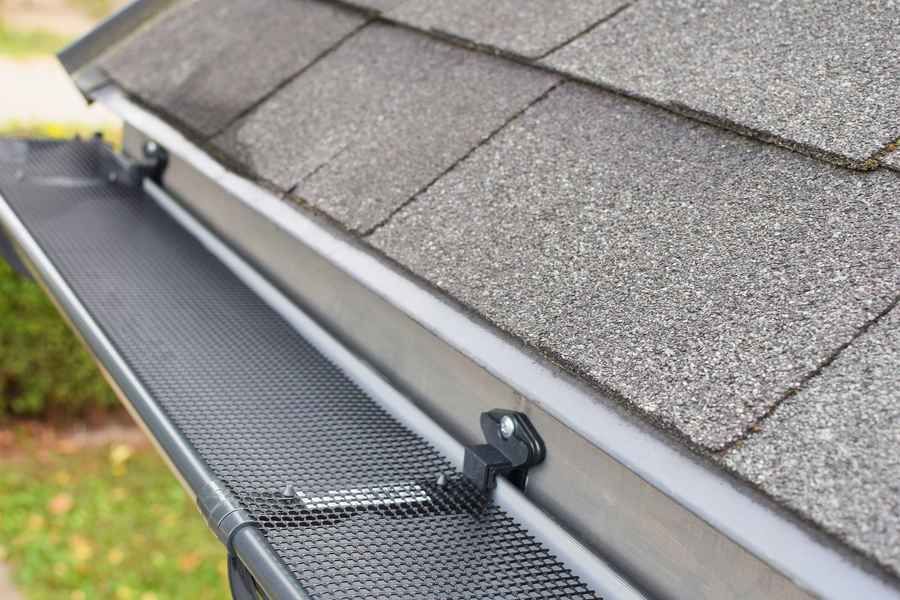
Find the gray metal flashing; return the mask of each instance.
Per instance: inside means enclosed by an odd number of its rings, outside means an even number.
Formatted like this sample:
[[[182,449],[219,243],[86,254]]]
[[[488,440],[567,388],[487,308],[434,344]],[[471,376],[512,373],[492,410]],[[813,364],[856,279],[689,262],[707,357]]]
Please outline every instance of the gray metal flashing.
[[[640,529],[639,515],[627,513],[628,504],[652,513],[665,513],[672,528],[657,531],[645,549],[653,553],[653,543],[674,536],[676,541],[665,556],[622,554],[614,561],[653,593],[665,597],[722,597],[723,593],[763,595],[770,597],[802,597],[807,593],[827,598],[859,597],[900,598],[895,582],[888,582],[844,548],[782,512],[756,492],[617,408],[615,402],[550,364],[546,359],[514,343],[459,307],[433,293],[356,242],[305,215],[265,189],[228,171],[169,125],[132,102],[112,87],[98,91],[97,98],[139,131],[164,145],[175,159],[165,181],[173,189],[178,186],[179,163],[181,176],[217,195],[219,204],[232,204],[214,227],[243,243],[252,238],[256,224],[234,218],[253,212],[268,229],[294,241],[294,247],[315,258],[303,273],[313,278],[335,273],[364,297],[376,298],[396,313],[388,325],[405,322],[418,330],[422,345],[436,339],[442,349],[417,347],[417,340],[383,360],[395,365],[421,366],[413,354],[418,351],[441,352],[459,362],[457,378],[444,383],[465,381],[464,373],[484,389],[460,388],[478,395],[488,389],[500,392],[504,402],[522,404],[580,435],[569,443],[584,450],[588,446],[607,458],[618,479],[605,485],[606,505],[627,509],[621,516],[628,523]],[[665,589],[665,581],[689,584],[667,569],[690,569],[689,560],[697,557],[694,588]],[[348,301],[346,288],[331,291],[337,306]],[[549,498],[532,484],[528,494],[542,502]],[[226,229],[229,216],[233,227],[246,227],[250,236]],[[750,574],[736,586],[722,581],[741,576],[743,570]],[[608,541],[606,548],[631,543],[623,538]],[[328,308],[320,304],[309,308],[319,316]],[[619,514],[602,515],[613,525]],[[366,312],[360,320],[379,321]],[[584,478],[596,478],[596,472],[585,472]],[[616,496],[632,490],[637,496]],[[363,323],[371,331],[378,323]],[[428,374],[442,377],[434,367]],[[757,563],[771,567],[761,571]]]
[[[133,417],[145,430],[188,493],[196,500],[203,490],[224,489],[224,484],[214,475],[157,404],[84,305],[81,302],[4,198],[0,194],[0,223],[21,250],[35,276],[94,355],[122,401]],[[261,541],[261,533],[251,527],[242,526],[228,532],[227,538],[233,551],[254,574],[263,590],[273,598],[304,600],[308,598],[295,579],[285,577],[286,570]],[[214,531],[220,536],[219,526],[215,526]]]
[[[286,320],[308,341],[340,368],[393,417],[430,442],[458,468],[462,467],[465,447],[437,424],[367,363],[362,360],[306,314],[289,298],[225,243],[219,239],[160,187],[148,179],[144,189],[180,224],[193,235],[240,279]],[[528,526],[530,532],[596,591],[611,600],[639,600],[646,597],[626,581],[608,564],[588,550],[545,514],[540,511],[511,484],[504,479],[498,479],[494,499],[502,508]]]
[[[74,75],[90,63],[109,47],[123,39],[145,22],[158,14],[172,4],[176,0],[132,0],[84,35],[63,48],[57,55],[60,62],[69,74]]]

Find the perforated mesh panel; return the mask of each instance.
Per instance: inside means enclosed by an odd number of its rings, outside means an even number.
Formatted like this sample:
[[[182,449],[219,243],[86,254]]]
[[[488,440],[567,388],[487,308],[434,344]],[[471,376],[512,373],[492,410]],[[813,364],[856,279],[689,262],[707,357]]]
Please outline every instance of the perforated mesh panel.
[[[314,598],[464,599],[596,598],[588,589],[511,518],[469,485],[433,448],[382,410],[143,193],[99,180],[92,185],[68,187],[12,177],[0,144],[0,191],[156,401],[208,465],[254,517],[279,557]],[[94,143],[52,147],[34,145],[28,161],[69,170],[52,175],[82,174],[97,163]],[[288,498],[282,493],[289,484],[295,492]],[[29,173],[49,174],[36,166]]]

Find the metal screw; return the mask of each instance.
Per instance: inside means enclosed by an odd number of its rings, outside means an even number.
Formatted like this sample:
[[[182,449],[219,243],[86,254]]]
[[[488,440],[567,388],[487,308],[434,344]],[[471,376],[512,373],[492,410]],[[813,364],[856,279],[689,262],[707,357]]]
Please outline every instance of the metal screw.
[[[294,486],[291,484],[287,484],[282,492],[282,496],[289,498],[297,496]]]
[[[499,427],[500,434],[503,439],[509,439],[515,433],[516,429],[516,422],[512,417],[508,415],[504,415],[501,419]]]
[[[158,145],[153,141],[147,141],[144,146],[143,150],[145,156],[150,157],[154,156],[158,150]]]
[[[438,476],[436,483],[437,486],[442,488],[446,486],[447,482],[447,476],[443,473]]]

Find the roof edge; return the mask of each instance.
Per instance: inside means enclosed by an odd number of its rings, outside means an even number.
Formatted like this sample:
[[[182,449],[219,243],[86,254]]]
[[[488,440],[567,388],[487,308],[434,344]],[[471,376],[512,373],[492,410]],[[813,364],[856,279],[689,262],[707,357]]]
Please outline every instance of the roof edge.
[[[858,597],[900,598],[896,582],[889,581],[854,552],[782,510],[757,490],[701,457],[689,452],[659,432],[618,408],[614,401],[533,351],[507,338],[489,324],[431,290],[355,241],[306,215],[271,192],[230,171],[164,121],[128,99],[120,89],[108,85],[97,91],[94,96],[139,132],[154,139],[210,185],[281,232],[307,247],[316,257],[409,319],[505,386],[529,399],[534,405],[593,445],[638,483],[645,483],[655,503],[666,501],[676,520],[697,517],[723,538],[711,539],[708,534],[678,530],[661,532],[666,535],[683,534],[683,550],[693,550],[692,543],[714,563],[701,564],[705,570],[727,569],[722,577],[749,564],[727,564],[725,558],[715,560],[725,544],[735,544],[775,571],[756,583],[769,586],[768,577],[785,576],[794,586],[785,596],[804,597],[808,593],[825,598]],[[665,590],[639,576],[651,591],[666,597],[678,596],[682,590]],[[626,574],[632,574],[634,565],[621,565]],[[621,504],[648,499],[623,498]],[[620,480],[607,485],[622,486]]]
[[[90,63],[110,47],[128,36],[143,24],[173,4],[176,0],[132,0],[105,19],[92,29],[69,44],[57,53],[58,60],[82,92],[86,94],[95,86],[95,77],[78,77],[79,73],[89,67]]]

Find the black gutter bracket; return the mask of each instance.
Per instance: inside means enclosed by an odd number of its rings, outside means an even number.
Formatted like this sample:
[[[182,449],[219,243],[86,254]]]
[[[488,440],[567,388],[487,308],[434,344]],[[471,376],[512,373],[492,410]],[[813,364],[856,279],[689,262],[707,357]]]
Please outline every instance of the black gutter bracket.
[[[161,183],[162,175],[168,163],[168,153],[162,146],[153,141],[148,141],[143,145],[141,158],[131,158],[109,151],[104,153],[105,163],[103,167],[106,171],[106,178],[111,183],[118,183],[141,188],[145,179],[149,179],[157,183]]]
[[[495,409],[481,414],[480,422],[487,444],[466,447],[464,459],[463,474],[483,492],[495,489],[497,475],[505,475],[513,485],[524,491],[529,468],[538,464],[544,460],[546,453],[545,444],[528,417],[523,413],[502,409]]]

